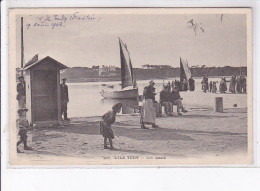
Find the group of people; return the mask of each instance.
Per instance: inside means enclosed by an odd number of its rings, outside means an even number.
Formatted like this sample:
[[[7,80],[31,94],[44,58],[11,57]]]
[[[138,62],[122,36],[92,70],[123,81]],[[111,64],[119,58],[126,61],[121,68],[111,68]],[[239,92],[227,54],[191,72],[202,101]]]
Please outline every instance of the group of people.
[[[26,86],[25,81],[23,76],[20,76],[18,79],[19,81],[17,85],[17,94],[16,98],[18,101],[18,117],[19,115],[17,122],[18,130],[19,128],[18,134],[20,138],[17,143],[17,152],[20,153],[18,146],[23,143],[24,147],[24,150],[32,150],[32,148],[27,145],[27,131],[32,128],[32,124],[31,126],[26,118],[26,111],[27,113],[28,109],[26,109]]]
[[[173,116],[173,105],[177,105],[177,111],[178,115],[182,115],[181,112],[188,112],[184,109],[182,101],[183,99],[180,95],[179,91],[187,88],[189,82],[190,91],[194,91],[195,87],[192,77],[185,83],[181,83],[176,80],[163,86],[163,90],[160,92],[160,96],[159,107],[164,107],[165,115],[168,116]],[[27,145],[27,131],[32,127],[26,118],[26,112],[29,110],[25,108],[26,98],[25,83],[24,78],[25,77],[21,76],[17,85],[17,98],[19,106],[18,114],[19,114],[18,124],[20,140],[17,142],[17,152],[21,152],[18,147],[22,142],[24,145],[24,150],[32,150],[32,148]],[[150,81],[148,86],[145,87],[143,93],[144,100],[143,101],[143,105],[141,111],[141,120],[140,118],[141,125],[141,129],[150,129],[145,125],[149,124],[152,125],[152,128],[158,128],[158,125],[156,125],[156,107],[159,105],[155,99],[156,94],[154,85],[155,85],[154,81]],[[113,130],[111,129],[111,125],[115,122],[117,113],[120,113],[122,107],[122,103],[118,103],[113,106],[111,111],[109,111],[103,115],[100,124],[100,132],[104,138],[104,149],[114,150],[112,140],[114,136]],[[67,105],[69,101],[68,91],[68,87],[66,84],[66,80],[64,77],[60,85],[61,107],[61,113],[64,117],[64,120],[70,120],[67,116]],[[239,77],[233,76],[231,77],[229,91],[232,93],[246,93],[246,79],[243,75]],[[209,91],[215,93],[217,92],[216,82],[212,82],[208,83],[208,78],[205,74],[202,81],[202,86],[203,92]],[[227,90],[226,79],[222,78],[220,82],[220,92],[225,93]],[[109,147],[107,144],[107,139],[109,142]]]
[[[18,79],[19,81],[17,85],[17,95],[16,99],[18,100],[18,121],[17,119],[18,134],[20,137],[19,141],[17,143],[17,152],[20,153],[19,145],[23,143],[24,147],[24,150],[32,150],[32,147],[27,146],[27,131],[33,128],[32,124],[28,124],[30,123],[26,117],[26,113],[28,110],[26,107],[26,84],[24,78],[24,76],[19,76]],[[62,78],[62,82],[60,85],[60,89],[61,109],[61,115],[65,116],[64,117],[64,120],[70,120],[67,116],[67,105],[69,101],[68,92],[68,87],[66,84],[66,78]]]
[[[230,80],[229,92],[230,91],[232,93],[247,93],[247,81],[245,76],[241,75],[242,76],[237,76],[233,75]]]
[[[144,98],[140,117],[141,129],[150,129],[145,125],[152,125],[152,128],[158,128],[158,125],[156,125],[156,108],[158,104],[155,98],[156,94],[154,85],[155,85],[154,81],[150,81],[148,86],[145,87],[143,93],[143,98]],[[177,109],[178,115],[182,115],[181,112],[188,112],[184,108],[182,103],[182,99],[179,92],[179,87],[175,86],[171,87],[169,83],[163,87],[163,89],[160,93],[160,98],[159,107],[163,106],[165,110],[165,115],[169,116],[173,115],[173,105],[177,105]],[[118,103],[113,106],[111,111],[109,111],[103,115],[100,124],[100,132],[104,138],[104,149],[116,150],[113,146],[112,139],[114,138],[114,134],[111,125],[115,122],[116,118],[116,114],[120,112],[122,107],[122,103]],[[109,142],[109,147],[107,144],[107,139]]]
[[[181,81],[180,81],[176,79],[175,80],[174,82],[173,80],[171,85],[168,81],[168,85],[172,87],[172,88],[174,87],[178,87],[179,89],[179,91],[189,91],[187,90],[194,91],[195,89],[195,81],[192,76],[188,79],[189,80],[184,79]]]
[[[208,92],[206,91],[213,93],[217,93],[217,85],[218,81],[210,81],[208,87],[204,89],[203,90],[204,93]],[[225,77],[222,77],[220,81],[219,90],[220,93],[226,93],[227,89],[227,82]]]
[[[178,115],[182,115],[181,112],[186,112],[188,111],[184,109],[182,102],[183,98],[180,96],[179,89],[177,86],[173,86],[171,89],[171,86],[167,85],[166,85],[162,87],[164,88],[163,89],[160,93],[160,103],[164,108],[165,114],[168,116],[172,116],[173,114],[173,105],[177,105],[177,113]]]
[[[152,124],[153,129],[154,128],[158,128],[159,127],[155,124],[156,114],[156,107],[164,107],[165,113],[168,117],[173,115],[173,105],[177,105],[177,111],[178,115],[182,115],[181,112],[188,112],[184,108],[182,103],[182,99],[179,92],[179,86],[173,86],[172,88],[169,82],[167,85],[163,86],[163,90],[160,93],[160,98],[159,105],[155,99],[156,94],[154,85],[155,85],[154,81],[150,81],[148,86],[145,87],[143,93],[144,100],[143,101],[143,105],[141,113],[141,128],[144,129],[149,129],[144,125],[148,124]]]
[[[229,88],[228,90],[227,83],[228,82],[225,77],[222,77],[219,83],[219,92],[221,93],[225,93],[228,91],[232,93],[247,93],[247,85],[245,76],[241,75],[242,76],[237,76],[233,75],[230,80]],[[209,76],[205,75],[204,76],[201,83],[203,92],[206,93],[207,91],[213,93],[217,93],[217,85],[218,81],[212,81],[208,82],[208,77]]]

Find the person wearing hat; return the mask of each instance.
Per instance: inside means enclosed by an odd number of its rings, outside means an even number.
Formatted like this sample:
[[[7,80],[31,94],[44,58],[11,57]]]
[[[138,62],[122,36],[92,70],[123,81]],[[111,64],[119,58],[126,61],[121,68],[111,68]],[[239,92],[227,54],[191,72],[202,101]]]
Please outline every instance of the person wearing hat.
[[[154,128],[158,128],[159,127],[155,124],[156,114],[154,103],[155,103],[155,94],[156,96],[154,85],[156,84],[152,81],[150,81],[148,86],[145,87],[143,93],[144,99],[143,103],[143,107],[141,115],[141,128],[143,129],[147,129],[149,128],[145,127],[145,124],[152,124],[153,129]]]
[[[166,84],[168,85],[164,86],[163,85],[163,89],[160,93],[160,103],[163,107],[164,105],[164,109],[166,116],[168,116],[172,115],[172,104],[170,98],[171,98],[170,95],[171,97],[170,88],[171,90],[170,85]]]
[[[64,120],[69,120],[69,118],[67,116],[67,105],[69,101],[68,88],[68,86],[66,84],[66,78],[64,78],[63,77],[62,82],[60,85],[60,90],[61,106],[61,115],[64,115]]]
[[[17,95],[16,99],[17,99],[19,104],[19,108],[25,108],[26,100],[26,92],[25,87],[26,89],[25,81],[23,76],[21,76],[17,79],[19,79],[19,83],[17,85]]]
[[[20,140],[17,143],[17,152],[20,153],[20,152],[19,148],[18,148],[21,143],[25,144],[24,145],[24,150],[32,150],[32,148],[28,146],[27,145],[27,132],[30,127],[28,120],[26,118],[26,112],[29,110],[24,108],[23,109],[19,109],[18,112],[19,115],[18,126],[19,131],[18,134],[20,136]]]
[[[112,129],[111,126],[115,121],[116,119],[116,114],[120,112],[122,107],[122,104],[120,103],[118,103],[113,106],[111,111],[109,111],[103,115],[101,120],[100,123],[100,133],[103,135],[104,139],[104,149],[116,150],[115,149],[113,146],[112,139],[114,138],[114,134]],[[109,141],[110,147],[107,146],[107,138]]]
[[[173,105],[177,105],[177,111],[178,115],[183,115],[180,113],[180,109],[181,111],[186,113],[188,111],[184,109],[182,102],[183,98],[180,97],[179,88],[176,86],[175,86],[172,91],[171,94],[171,100]]]

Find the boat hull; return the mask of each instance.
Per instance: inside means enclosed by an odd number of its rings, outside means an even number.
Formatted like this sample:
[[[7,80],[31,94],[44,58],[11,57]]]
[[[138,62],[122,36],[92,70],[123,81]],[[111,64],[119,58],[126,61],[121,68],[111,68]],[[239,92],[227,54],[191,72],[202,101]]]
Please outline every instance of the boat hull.
[[[114,99],[137,99],[138,97],[138,89],[131,89],[127,90],[123,90],[110,92],[101,92],[101,96],[105,98]]]

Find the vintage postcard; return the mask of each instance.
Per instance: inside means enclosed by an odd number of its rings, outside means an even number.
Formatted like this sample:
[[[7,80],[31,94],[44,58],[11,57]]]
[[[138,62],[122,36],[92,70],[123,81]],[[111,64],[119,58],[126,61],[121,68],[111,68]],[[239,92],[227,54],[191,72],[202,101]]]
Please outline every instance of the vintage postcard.
[[[36,8],[11,8],[9,12],[9,51],[10,159],[10,165],[154,165],[158,166],[187,165],[253,165],[252,64],[252,10],[248,8]]]

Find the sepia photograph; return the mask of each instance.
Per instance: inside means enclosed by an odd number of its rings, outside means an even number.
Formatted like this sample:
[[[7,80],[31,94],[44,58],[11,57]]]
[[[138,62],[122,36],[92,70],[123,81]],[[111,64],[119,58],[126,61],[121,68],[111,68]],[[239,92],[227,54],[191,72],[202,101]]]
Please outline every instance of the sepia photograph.
[[[152,166],[197,165],[213,166],[222,165],[253,165],[253,126],[252,29],[252,10],[248,8],[40,8],[36,9],[12,8],[9,12],[9,110],[9,128],[10,136],[9,147],[10,165],[135,165],[139,166],[144,165]]]

